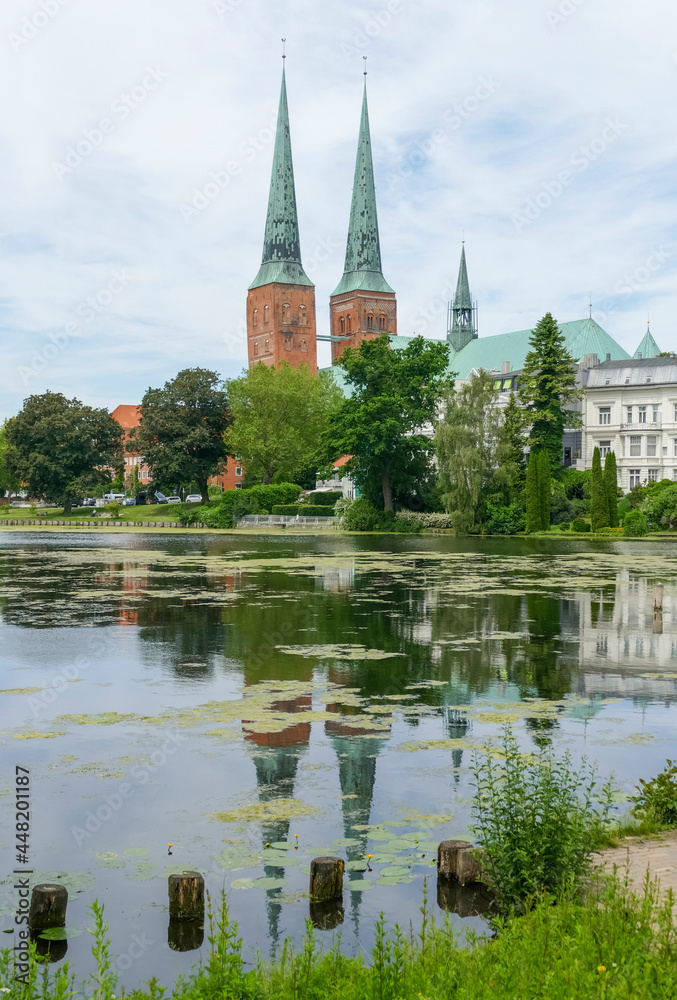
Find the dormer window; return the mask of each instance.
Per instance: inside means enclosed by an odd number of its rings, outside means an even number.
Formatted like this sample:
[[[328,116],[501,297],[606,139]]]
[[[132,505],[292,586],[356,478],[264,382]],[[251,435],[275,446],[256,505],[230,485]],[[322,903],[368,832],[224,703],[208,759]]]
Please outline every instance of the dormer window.
[[[652,377],[651,376],[647,376],[646,379],[646,383],[651,383],[652,379]]]
[[[610,385],[611,381],[611,379],[610,378],[606,378],[605,381],[605,385]]]
[[[626,377],[625,382],[625,383],[627,386],[630,382],[630,377]]]

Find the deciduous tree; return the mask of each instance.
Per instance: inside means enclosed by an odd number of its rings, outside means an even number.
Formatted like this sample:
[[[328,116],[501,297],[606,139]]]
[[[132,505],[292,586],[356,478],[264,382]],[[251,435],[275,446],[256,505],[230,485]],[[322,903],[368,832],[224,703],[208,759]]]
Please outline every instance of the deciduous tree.
[[[27,398],[20,413],[8,421],[5,428],[7,441],[6,461],[8,473],[23,484],[31,496],[44,498],[63,505],[65,513],[69,513],[73,502],[86,491],[111,481],[110,470],[122,462],[122,428],[105,409],[94,409],[75,399],[68,400],[62,394],[49,392]]]
[[[392,350],[388,333],[363,343],[358,350],[347,349],[337,363],[344,371],[351,395],[343,401],[323,439],[329,460],[351,454],[350,470],[360,491],[372,495],[377,486],[384,510],[394,510],[394,499],[415,493],[422,479],[429,475],[433,450],[432,440],[422,431],[436,420],[441,399],[449,383],[447,342],[428,342],[422,337],[414,337],[404,350]]]
[[[130,437],[150,468],[151,477],[159,485],[180,485],[195,482],[204,499],[208,498],[208,480],[222,469],[227,451],[224,436],[229,424],[228,398],[217,373],[206,369],[196,368],[183,370],[161,388],[147,390],[140,405],[140,423]]]
[[[293,482],[308,469],[317,470],[322,462],[321,436],[328,430],[333,416],[341,404],[343,396],[331,373],[321,372],[315,377],[306,366],[292,367],[287,362],[276,368],[260,362],[250,368],[243,376],[228,383],[232,422],[227,438],[229,451],[241,460],[247,472],[248,481],[259,480],[265,485],[271,484],[276,477]]]

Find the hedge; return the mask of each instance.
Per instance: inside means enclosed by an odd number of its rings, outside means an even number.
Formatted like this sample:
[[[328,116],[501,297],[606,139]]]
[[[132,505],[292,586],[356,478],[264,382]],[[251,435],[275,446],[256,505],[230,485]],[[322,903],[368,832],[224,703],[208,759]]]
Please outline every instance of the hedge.
[[[449,529],[453,528],[453,521],[451,515],[444,513],[431,513],[408,511],[401,511],[396,514],[396,520],[414,524],[420,524],[425,528],[436,528]]]
[[[326,505],[312,504],[293,504],[291,505],[274,505],[272,508],[272,515],[294,516],[298,515],[312,517],[334,517],[334,510]]]
[[[338,500],[342,499],[343,495],[342,491],[322,491],[318,492],[313,492],[307,495],[307,501],[316,505],[334,507]]]
[[[586,533],[591,531],[591,526],[589,522],[587,522],[580,518],[575,518],[571,525],[571,530],[575,532]]]

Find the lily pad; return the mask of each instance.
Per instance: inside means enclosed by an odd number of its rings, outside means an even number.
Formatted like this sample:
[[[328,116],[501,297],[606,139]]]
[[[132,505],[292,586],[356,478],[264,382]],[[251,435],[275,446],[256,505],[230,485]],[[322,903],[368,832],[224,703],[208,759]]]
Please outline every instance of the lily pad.
[[[381,877],[377,878],[374,884],[378,886],[391,886],[410,883],[413,879],[411,877],[397,876],[392,877],[388,876],[386,877]]]
[[[52,941],[62,941],[81,936],[83,931],[77,928],[61,927],[56,927],[43,930],[39,935],[41,939]]]
[[[345,866],[346,870],[351,871],[366,871],[368,867],[368,864],[366,860],[360,860],[356,860],[346,861]]]
[[[138,863],[135,871],[126,873],[126,879],[140,881],[148,881],[154,879],[156,876],[156,865],[148,861]]]
[[[140,856],[148,854],[148,848],[144,847],[133,847],[124,850],[123,854],[126,856]]]
[[[276,867],[287,867],[300,865],[300,859],[292,857],[281,851],[263,850],[262,857],[264,865]]]
[[[359,846],[361,842],[356,838],[341,838],[331,841],[330,846],[335,847],[340,847]]]
[[[410,870],[404,866],[389,866],[381,869],[379,873],[379,878],[388,877],[388,878],[406,876],[410,876]]]
[[[368,880],[350,880],[344,883],[344,889],[351,891],[363,891],[373,888],[373,883]]]

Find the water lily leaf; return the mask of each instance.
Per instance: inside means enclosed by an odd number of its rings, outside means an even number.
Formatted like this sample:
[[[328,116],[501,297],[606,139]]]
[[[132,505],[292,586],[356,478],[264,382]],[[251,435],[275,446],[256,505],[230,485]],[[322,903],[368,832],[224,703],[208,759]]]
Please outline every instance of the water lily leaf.
[[[222,870],[234,870],[252,868],[260,865],[260,854],[244,854],[238,851],[225,849],[218,854],[212,855],[212,859],[216,861],[219,866]]]
[[[366,880],[350,880],[344,883],[344,889],[351,891],[363,891],[373,888],[373,882]]]
[[[284,878],[268,877],[264,876],[253,880],[253,887],[256,888],[266,890],[272,890],[282,888],[284,885]]]
[[[148,854],[148,848],[144,847],[134,847],[123,850],[124,856],[139,856]]]
[[[156,865],[147,861],[138,863],[135,871],[126,873],[126,879],[141,881],[146,881],[154,879],[156,874]]]
[[[284,867],[300,865],[300,859],[291,857],[286,853],[280,851],[264,850],[261,855],[265,866]]]
[[[410,870],[404,866],[389,866],[381,869],[379,873],[379,878],[388,877],[388,878],[404,876],[410,876]]]
[[[254,879],[248,878],[242,878],[234,880],[231,884],[232,889],[248,889],[254,887]]]
[[[83,931],[77,928],[61,927],[57,927],[44,930],[39,934],[40,938],[50,941],[62,941],[77,937],[82,935]]]
[[[346,862],[345,866],[346,870],[351,871],[364,871],[368,869],[368,864],[366,860],[352,860]]]
[[[388,877],[381,877],[377,878],[374,884],[378,886],[392,886],[402,884],[406,884],[414,880],[410,877],[398,876]]]
[[[291,842],[281,841],[273,842],[270,845],[271,848],[282,850],[287,850],[295,848],[295,844]]]
[[[338,847],[359,846],[361,842],[356,838],[341,838],[331,841],[330,846],[334,847]]]

